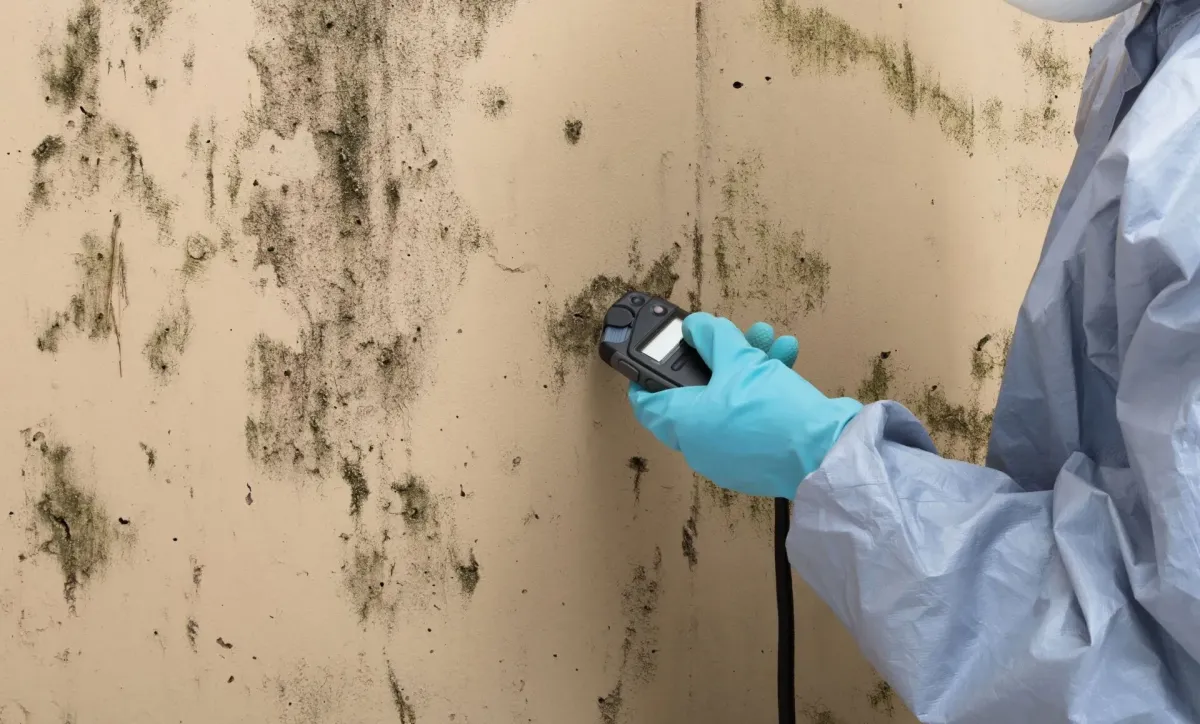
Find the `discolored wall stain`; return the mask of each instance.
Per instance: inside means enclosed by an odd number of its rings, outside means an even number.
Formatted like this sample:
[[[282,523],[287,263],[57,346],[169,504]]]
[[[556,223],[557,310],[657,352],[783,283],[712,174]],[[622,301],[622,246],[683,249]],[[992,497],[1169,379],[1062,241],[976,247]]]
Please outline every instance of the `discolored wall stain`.
[[[630,246],[630,257],[633,274],[630,278],[602,274],[594,277],[580,290],[553,312],[546,325],[546,337],[549,351],[554,364],[556,382],[561,385],[569,371],[579,368],[596,353],[604,317],[609,307],[628,291],[636,290],[664,298],[669,298],[679,277],[674,269],[683,250],[678,243],[657,258],[643,274],[640,270],[640,256],[636,239]]]
[[[349,489],[349,510],[352,517],[361,517],[363,505],[370,493],[370,489],[360,463],[343,458],[341,462],[341,475]]]
[[[887,97],[897,107],[914,118],[919,111],[936,119],[943,135],[965,151],[972,151],[975,139],[975,110],[971,98],[964,93],[945,89],[934,69],[919,66],[906,41],[899,44],[880,35],[869,36],[823,7],[801,8],[785,0],[763,0],[764,24],[771,39],[784,45],[790,53],[795,73],[810,72],[842,74],[853,68],[871,69],[880,75]]]
[[[627,466],[633,473],[633,489],[635,500],[640,499],[640,491],[642,478],[649,470],[648,462],[645,457],[637,456],[633,456],[628,459]]]
[[[699,520],[701,515],[700,498],[700,490],[703,483],[698,476],[693,476],[692,495],[689,516],[683,525],[682,532],[681,548],[690,570],[694,570],[698,562],[698,550],[697,545]]]
[[[96,494],[83,486],[74,462],[71,448],[50,438],[46,430],[28,429],[22,432],[27,455],[22,476],[41,485],[40,495],[30,490],[31,496],[38,495],[32,505],[34,516],[33,533],[40,551],[56,558],[63,578],[63,595],[70,611],[74,614],[80,590],[93,578],[100,575],[111,559],[113,547],[121,536],[119,529]]]
[[[656,548],[653,566],[649,569],[643,565],[635,565],[630,579],[622,594],[622,610],[625,620],[625,633],[621,648],[621,660],[616,683],[607,695],[598,698],[598,708],[604,724],[615,724],[620,721],[626,695],[631,687],[649,682],[657,668],[657,639],[658,631],[655,616],[661,589],[662,552]]]
[[[719,283],[723,307],[751,302],[762,307],[767,321],[777,325],[788,326],[799,315],[809,314],[823,307],[829,284],[831,269],[823,254],[809,245],[803,231],[788,229],[770,217],[769,209],[760,196],[758,176],[762,169],[762,159],[757,156],[735,162],[725,173],[721,193],[721,209],[713,224],[715,274]]]
[[[101,51],[100,42],[101,15],[99,5],[93,0],[83,0],[77,13],[67,24],[67,37],[56,62],[48,52],[44,54],[43,79],[49,91],[45,101],[59,104],[65,113],[72,112],[81,105],[95,106],[97,79],[97,67]]]
[[[999,150],[1003,148],[1005,138],[1004,121],[1003,117],[1004,109],[1003,101],[999,98],[993,96],[984,101],[980,109],[980,119],[983,134],[992,150]]]

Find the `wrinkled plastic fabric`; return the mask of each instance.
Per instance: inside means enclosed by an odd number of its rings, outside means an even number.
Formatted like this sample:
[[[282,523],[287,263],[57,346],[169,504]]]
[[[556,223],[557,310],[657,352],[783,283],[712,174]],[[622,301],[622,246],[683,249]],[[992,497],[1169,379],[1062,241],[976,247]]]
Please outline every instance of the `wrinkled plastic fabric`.
[[[1200,2],[1168,1],[1133,8],[1117,18],[1092,53],[1076,128],[1079,150],[1061,194],[1035,275],[1021,307],[995,415],[986,467],[940,458],[921,424],[897,402],[870,404],[849,424],[822,464],[798,489],[788,549],[794,567],[850,628],[870,660],[922,721],[985,724],[1019,722],[1200,722],[1200,321]]]

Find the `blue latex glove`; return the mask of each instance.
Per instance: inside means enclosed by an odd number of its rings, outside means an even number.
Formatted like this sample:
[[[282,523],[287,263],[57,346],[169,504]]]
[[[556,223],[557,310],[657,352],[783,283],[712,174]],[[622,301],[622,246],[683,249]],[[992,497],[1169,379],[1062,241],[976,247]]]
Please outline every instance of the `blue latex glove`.
[[[681,452],[693,470],[725,488],[757,496],[793,498],[800,482],[819,466],[847,423],[863,408],[859,402],[847,398],[829,399],[785,364],[787,352],[794,361],[795,341],[774,340],[764,352],[765,339],[774,336],[757,325],[744,335],[731,321],[704,313],[693,313],[684,319],[684,338],[701,356],[713,372],[710,384],[651,393],[634,384],[628,393],[637,420],[666,445]]]

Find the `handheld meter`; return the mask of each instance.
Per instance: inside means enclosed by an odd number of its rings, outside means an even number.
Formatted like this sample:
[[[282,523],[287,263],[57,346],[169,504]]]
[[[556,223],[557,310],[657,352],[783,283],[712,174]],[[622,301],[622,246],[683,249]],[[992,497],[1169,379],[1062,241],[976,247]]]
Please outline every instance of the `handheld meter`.
[[[687,313],[667,300],[634,290],[626,294],[607,311],[599,347],[600,359],[651,393],[673,388],[708,384],[712,373],[698,353],[683,340],[683,320]]]

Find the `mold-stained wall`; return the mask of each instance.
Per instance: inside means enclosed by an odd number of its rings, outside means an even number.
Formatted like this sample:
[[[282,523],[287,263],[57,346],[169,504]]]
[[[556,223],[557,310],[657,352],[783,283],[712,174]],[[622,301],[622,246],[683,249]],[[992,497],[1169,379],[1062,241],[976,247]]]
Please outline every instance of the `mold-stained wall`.
[[[945,455],[980,460],[1011,325],[1070,155],[1077,90],[1097,26],[1045,26],[994,0],[814,3],[801,0],[575,1],[525,0],[52,0],[8,4],[0,53],[0,231],[5,250],[0,330],[7,343],[0,424],[0,564],[0,724],[130,721],[363,722],[769,722],[774,715],[774,607],[768,503],[718,491],[634,426],[620,377],[600,366],[593,351],[603,309],[624,290],[636,286],[749,323],[762,318],[801,336],[799,370],[827,391],[904,401],[927,421]],[[812,723],[911,721],[829,611],[797,579],[797,709]]]

